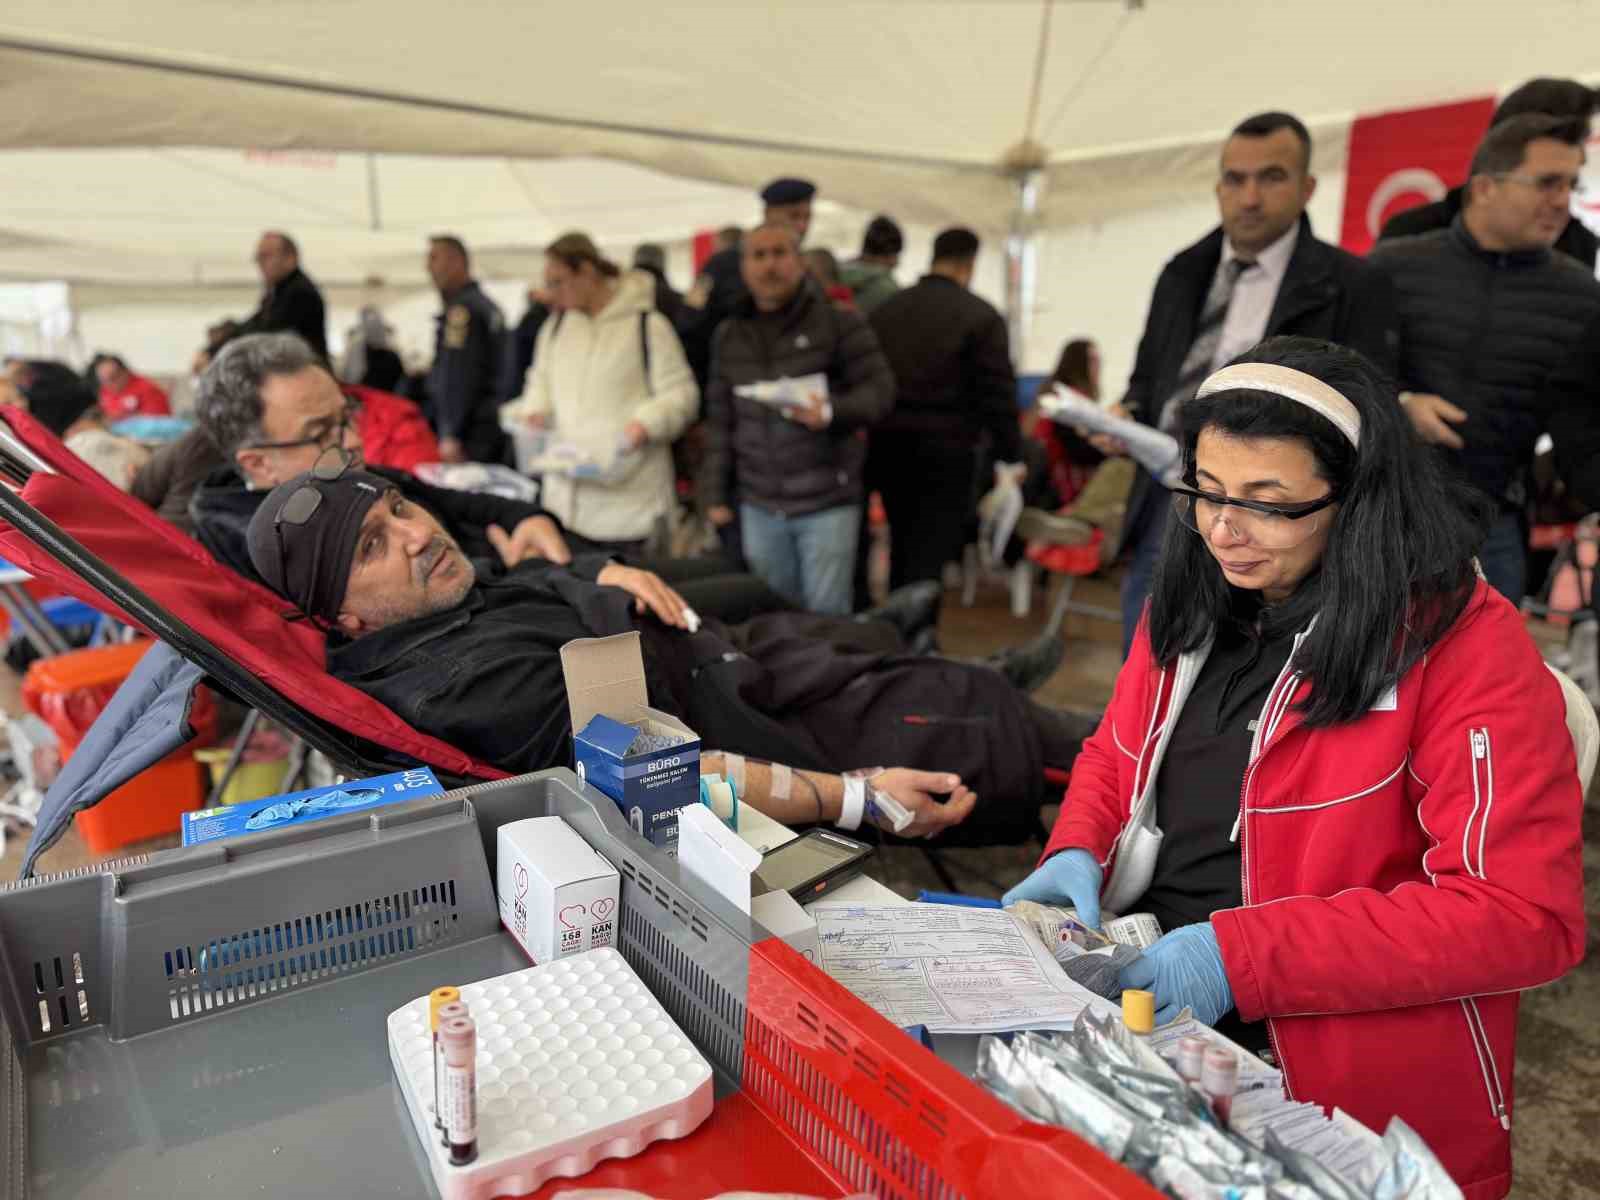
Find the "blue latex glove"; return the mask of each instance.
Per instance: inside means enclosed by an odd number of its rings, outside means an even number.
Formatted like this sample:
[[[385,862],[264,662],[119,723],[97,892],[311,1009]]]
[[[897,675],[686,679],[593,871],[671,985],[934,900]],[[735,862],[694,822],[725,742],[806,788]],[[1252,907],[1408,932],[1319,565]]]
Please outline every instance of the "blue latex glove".
[[[1090,852],[1081,848],[1071,848],[1054,855],[1003,897],[1003,904],[1009,906],[1019,900],[1028,900],[1043,904],[1068,904],[1076,910],[1080,920],[1092,929],[1100,928],[1100,891],[1103,872],[1098,862]]]
[[[1162,1025],[1176,1018],[1186,1006],[1192,1008],[1194,1016],[1208,1026],[1213,1025],[1235,1006],[1215,933],[1208,922],[1181,927],[1164,935],[1121,972],[1120,981],[1123,988],[1152,991],[1156,999],[1156,1022]]]

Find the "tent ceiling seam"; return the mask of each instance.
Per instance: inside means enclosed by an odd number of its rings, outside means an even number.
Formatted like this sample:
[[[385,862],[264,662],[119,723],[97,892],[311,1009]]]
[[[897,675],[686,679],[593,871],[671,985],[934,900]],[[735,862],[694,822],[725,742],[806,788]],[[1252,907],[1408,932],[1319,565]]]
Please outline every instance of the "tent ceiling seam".
[[[570,117],[495,106],[447,100],[382,89],[295,79],[263,72],[172,62],[139,54],[64,47],[37,40],[0,36],[0,49],[135,70],[164,72],[223,82],[240,83],[355,100],[367,100],[460,115],[482,117],[577,130],[708,144],[727,148],[844,159],[918,168],[990,174],[1001,173],[997,164],[972,160],[892,153],[714,133],[696,133],[646,125]]]

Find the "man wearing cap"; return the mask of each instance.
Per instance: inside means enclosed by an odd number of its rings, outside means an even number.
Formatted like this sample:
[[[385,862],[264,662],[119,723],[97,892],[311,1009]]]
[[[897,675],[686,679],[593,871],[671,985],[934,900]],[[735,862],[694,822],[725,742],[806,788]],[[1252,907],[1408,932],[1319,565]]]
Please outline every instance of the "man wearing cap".
[[[959,775],[980,797],[964,836],[990,840],[1025,839],[1036,824],[1046,766],[1069,766],[1093,721],[1033,704],[993,668],[900,654],[894,633],[879,624],[775,613],[734,627],[709,618],[693,633],[682,597],[649,573],[579,554],[568,568],[527,563],[509,570],[467,557],[429,511],[408,501],[388,480],[359,470],[321,470],[298,476],[272,490],[248,529],[251,559],[264,580],[329,632],[329,672],[380,700],[417,728],[508,771],[527,772],[570,763],[570,730],[559,650],[572,639],[639,632],[651,703],[687,721],[709,746],[811,769],[838,770],[885,762]]]
[[[698,312],[690,311],[683,315],[680,331],[688,359],[703,393],[709,375],[712,339],[718,326],[738,309],[749,293],[741,274],[741,253],[738,244],[715,252],[705,263],[691,295],[705,298]],[[786,177],[772,181],[759,193],[764,206],[763,223],[785,225],[793,231],[797,246],[802,246],[810,226],[816,187],[810,181]]]

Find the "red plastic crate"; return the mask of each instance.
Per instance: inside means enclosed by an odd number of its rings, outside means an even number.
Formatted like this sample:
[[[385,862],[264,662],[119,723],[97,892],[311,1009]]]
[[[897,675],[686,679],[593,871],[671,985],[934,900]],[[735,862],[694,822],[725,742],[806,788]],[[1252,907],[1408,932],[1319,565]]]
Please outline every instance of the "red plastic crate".
[[[779,940],[769,938],[751,949],[743,1077],[744,1090],[826,1167],[841,1192],[867,1192],[894,1200],[947,1200],[1031,1196],[1069,1196],[1077,1200],[1159,1200],[1160,1192],[1071,1132],[1029,1120],[935,1056]],[[791,1190],[788,1180],[776,1172],[762,1183],[773,1190]]]

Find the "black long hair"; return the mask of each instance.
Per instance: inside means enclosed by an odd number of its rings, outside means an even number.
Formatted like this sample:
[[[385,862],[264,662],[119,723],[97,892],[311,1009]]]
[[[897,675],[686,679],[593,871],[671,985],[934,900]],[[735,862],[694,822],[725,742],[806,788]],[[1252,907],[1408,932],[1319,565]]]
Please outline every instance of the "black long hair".
[[[1236,388],[1189,401],[1182,409],[1185,481],[1195,487],[1195,449],[1201,431],[1210,428],[1243,438],[1296,438],[1308,447],[1323,478],[1341,495],[1321,561],[1289,599],[1262,611],[1262,620],[1280,632],[1302,630],[1315,616],[1316,624],[1295,655],[1294,666],[1312,685],[1301,712],[1307,726],[1327,726],[1363,715],[1461,617],[1477,581],[1473,561],[1493,514],[1488,499],[1449,472],[1436,454],[1420,442],[1399,404],[1394,386],[1364,356],[1315,338],[1272,337],[1234,361],[1290,367],[1322,380],[1350,400],[1362,417],[1358,448],[1313,409],[1273,393]],[[1170,521],[1151,596],[1150,633],[1154,656],[1164,666],[1204,645],[1239,610],[1241,592],[1228,584],[1203,539],[1176,519]]]

